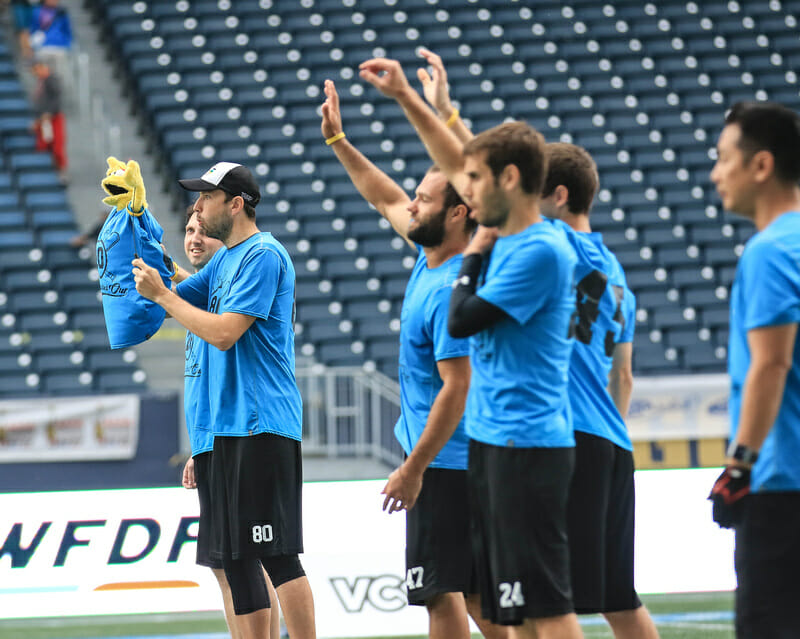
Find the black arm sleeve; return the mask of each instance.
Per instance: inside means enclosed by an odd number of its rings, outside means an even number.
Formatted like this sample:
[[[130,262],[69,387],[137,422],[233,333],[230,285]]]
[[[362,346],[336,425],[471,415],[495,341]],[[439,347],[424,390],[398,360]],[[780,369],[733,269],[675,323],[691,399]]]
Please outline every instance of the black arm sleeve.
[[[454,338],[465,338],[481,331],[491,326],[507,316],[503,310],[479,297],[475,293],[483,261],[483,256],[479,254],[471,254],[464,257],[459,276],[455,282],[450,301],[448,319],[448,331]]]

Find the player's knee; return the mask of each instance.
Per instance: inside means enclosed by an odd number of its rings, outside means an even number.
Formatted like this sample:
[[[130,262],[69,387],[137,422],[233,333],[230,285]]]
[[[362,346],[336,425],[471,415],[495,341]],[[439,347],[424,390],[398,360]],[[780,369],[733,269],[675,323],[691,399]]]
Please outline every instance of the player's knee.
[[[297,554],[292,555],[282,555],[262,558],[262,563],[270,578],[275,588],[295,579],[305,576],[304,570]]]
[[[224,560],[224,571],[230,590],[235,614],[240,615],[248,614],[271,606],[265,580],[261,567],[257,559],[245,560]]]
[[[434,613],[447,614],[455,610],[459,612],[465,612],[465,599],[461,592],[445,592],[435,594],[425,600],[425,605],[429,613]]]

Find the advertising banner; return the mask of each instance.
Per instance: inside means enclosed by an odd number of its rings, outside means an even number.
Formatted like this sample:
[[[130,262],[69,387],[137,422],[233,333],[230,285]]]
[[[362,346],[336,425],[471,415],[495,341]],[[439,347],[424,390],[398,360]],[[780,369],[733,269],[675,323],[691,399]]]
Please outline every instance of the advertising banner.
[[[0,402],[0,463],[108,460],[129,459],[134,457],[138,441],[139,429],[140,397],[136,395],[69,397],[45,397],[27,400],[8,400]]]
[[[219,590],[210,570],[194,563],[198,511],[196,492],[178,488],[0,494],[0,618],[19,618],[213,610],[222,608]],[[304,491],[305,554],[301,558],[314,594],[319,637],[398,636],[427,632],[426,610],[406,605],[404,558],[405,516],[401,513],[388,515],[381,511],[383,481],[306,483]],[[735,582],[732,566],[733,536],[712,523],[706,495],[719,469],[668,471],[640,471],[637,475],[637,585],[642,593],[733,589]]]
[[[630,409],[626,422],[632,441],[692,440],[727,437],[729,433],[728,402],[729,390],[729,378],[725,375],[689,375],[672,377],[640,378],[635,379]]]

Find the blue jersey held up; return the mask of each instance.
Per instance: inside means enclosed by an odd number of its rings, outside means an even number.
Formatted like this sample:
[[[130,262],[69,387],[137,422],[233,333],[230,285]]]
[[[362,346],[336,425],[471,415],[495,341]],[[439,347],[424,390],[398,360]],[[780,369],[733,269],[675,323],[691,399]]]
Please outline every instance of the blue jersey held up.
[[[201,453],[211,451],[213,447],[213,433],[210,427],[210,416],[208,370],[208,344],[197,336],[187,331],[185,343],[184,400],[184,413],[193,457]]]
[[[467,433],[471,438],[490,445],[526,447],[564,447],[575,446],[567,392],[569,362],[574,341],[570,336],[571,318],[575,309],[573,282],[576,257],[563,229],[546,222],[534,223],[520,233],[498,239],[493,249],[483,283],[476,292],[481,298],[503,310],[509,316],[471,337],[471,356],[472,374],[466,414]]]
[[[269,233],[257,233],[231,249],[221,248],[200,272],[191,276],[177,286],[176,292],[189,303],[217,314],[229,312],[255,317],[255,321],[230,349],[223,351],[208,345],[208,373],[210,424],[215,436],[244,436],[268,432],[300,441],[302,437],[302,404],[295,377],[294,330],[295,271],[290,258],[284,247]]]
[[[399,361],[399,375],[401,398],[401,414],[395,426],[395,434],[406,454],[410,454],[424,430],[430,411],[443,383],[438,371],[437,361],[469,356],[469,340],[451,337],[447,331],[448,311],[453,282],[457,277],[464,257],[460,254],[451,258],[436,268],[429,268],[422,247],[418,247],[419,255],[406,288],[401,317]],[[455,432],[430,465],[437,468],[467,469],[468,441],[462,417]]]
[[[747,340],[748,331],[759,328],[800,322],[800,212],[790,212],[782,215],[748,241],[738,264],[731,296],[728,370],[731,382],[729,409],[731,421],[731,439],[735,438],[738,429],[744,383],[750,364],[750,355]],[[791,368],[788,373],[781,404],[777,417],[760,451],[759,458],[752,470],[751,483],[752,491],[800,491],[800,340],[796,340],[794,347]]]
[[[632,450],[632,444],[623,418],[608,391],[609,374],[616,344],[632,342],[635,328],[635,297],[627,285],[623,269],[616,258],[603,243],[601,234],[576,232],[560,221],[553,222],[562,225],[577,255],[577,264],[575,269],[576,299],[575,344],[571,358],[569,373],[569,398],[571,406],[574,430],[602,437],[627,450]]]
[[[104,315],[111,349],[124,348],[138,344],[150,338],[160,328],[166,314],[161,306],[143,297],[136,291],[132,268],[132,262],[135,256],[142,258],[145,263],[159,272],[165,285],[171,287],[170,278],[176,273],[172,259],[165,255],[160,244],[164,230],[146,207],[140,215],[133,215],[129,209],[113,209],[104,223],[98,237],[96,248],[97,263]]]

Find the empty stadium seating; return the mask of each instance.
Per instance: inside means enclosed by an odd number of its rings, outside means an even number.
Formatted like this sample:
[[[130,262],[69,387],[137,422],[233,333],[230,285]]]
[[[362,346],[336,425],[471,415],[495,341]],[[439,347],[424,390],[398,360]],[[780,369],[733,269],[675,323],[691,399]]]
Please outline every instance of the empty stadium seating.
[[[367,56],[388,55],[416,67],[415,47],[424,45],[445,56],[455,97],[475,128],[491,126],[508,116],[527,119],[549,137],[583,144],[597,158],[603,187],[593,212],[593,223],[620,256],[639,299],[635,368],[644,373],[723,370],[726,324],[720,315],[736,258],[750,232],[747,226],[722,214],[708,176],[725,107],[737,99],[777,99],[798,107],[798,88],[793,66],[800,58],[795,16],[779,3],[654,3],[537,2],[534,8],[518,2],[390,1],[187,1],[174,3],[92,2],[112,43],[120,43],[120,60],[147,125],[164,152],[175,176],[184,176],[220,159],[250,164],[262,179],[269,211],[260,221],[286,243],[298,266],[298,351],[330,363],[361,363],[365,356],[392,375],[396,360],[397,303],[413,260],[410,252],[357,196],[333,155],[321,145],[318,112],[321,82],[329,77],[338,82],[347,136],[408,190],[428,163],[400,111],[358,80],[355,68]],[[350,303],[357,287],[359,304]]]
[[[132,350],[110,351],[106,336],[91,248],[79,250],[70,247],[69,241],[78,233],[66,194],[53,169],[49,153],[37,152],[29,129],[33,116],[17,76],[8,48],[0,42],[0,364],[0,397],[125,392],[144,387],[143,373],[135,366],[136,353]]]
[[[366,359],[385,372],[396,375],[396,338],[403,284],[414,261],[411,252],[356,194],[331,151],[321,143],[318,110],[324,78],[337,81],[348,138],[410,191],[428,163],[400,110],[358,79],[357,64],[380,54],[400,59],[410,72],[419,64],[414,49],[423,45],[443,55],[461,111],[476,130],[492,126],[507,117],[527,119],[549,138],[583,144],[597,159],[602,185],[591,220],[620,257],[639,300],[634,361],[636,372],[650,374],[725,370],[727,330],[726,299],[736,261],[751,231],[748,225],[723,213],[708,176],[725,108],[738,99],[778,100],[798,109],[800,46],[797,25],[799,6],[776,0],[638,2],[466,0],[184,0],[169,3],[141,0],[86,0],[106,37],[147,131],[161,150],[173,178],[196,174],[217,160],[237,161],[252,166],[264,186],[260,223],[284,242],[294,257],[298,275],[298,352],[328,363],[361,363]]]

